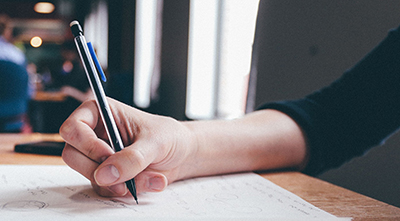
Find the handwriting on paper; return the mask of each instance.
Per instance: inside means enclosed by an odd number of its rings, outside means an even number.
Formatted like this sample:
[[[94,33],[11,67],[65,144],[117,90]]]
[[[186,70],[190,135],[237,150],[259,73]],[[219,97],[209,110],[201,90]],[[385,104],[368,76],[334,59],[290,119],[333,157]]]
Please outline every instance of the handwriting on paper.
[[[4,218],[38,220],[50,220],[55,217],[59,220],[70,220],[71,218],[105,220],[120,218],[121,220],[135,217],[140,218],[162,218],[166,220],[198,218],[207,219],[223,218],[228,219],[238,219],[242,218],[251,219],[278,218],[282,219],[289,218],[302,218],[306,219],[319,218],[327,218],[332,219],[336,217],[319,209],[296,196],[255,174],[251,173],[189,179],[171,184],[162,193],[139,193],[139,205],[136,204],[131,196],[116,198],[106,198],[98,196],[92,189],[88,180],[66,166],[22,166],[2,165],[0,169],[0,216]]]

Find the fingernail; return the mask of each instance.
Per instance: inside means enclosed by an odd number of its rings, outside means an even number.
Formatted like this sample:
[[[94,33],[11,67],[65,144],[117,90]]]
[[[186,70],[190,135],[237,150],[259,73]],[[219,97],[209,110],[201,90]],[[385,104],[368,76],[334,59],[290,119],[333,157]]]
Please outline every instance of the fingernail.
[[[108,166],[103,167],[95,172],[94,177],[97,184],[101,186],[110,184],[116,181],[120,176],[119,172],[115,166],[111,165],[106,165]]]
[[[155,191],[161,191],[165,188],[164,181],[161,177],[152,177],[151,179],[150,177],[148,184],[148,188]]]

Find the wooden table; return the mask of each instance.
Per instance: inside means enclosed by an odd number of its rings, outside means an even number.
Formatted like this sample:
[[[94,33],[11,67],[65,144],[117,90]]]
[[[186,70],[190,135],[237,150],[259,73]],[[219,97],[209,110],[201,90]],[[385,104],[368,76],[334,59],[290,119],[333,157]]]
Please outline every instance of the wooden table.
[[[63,92],[59,91],[37,91],[34,96],[33,99],[33,100],[38,101],[47,101],[60,102],[65,101],[67,97]]]
[[[260,174],[265,178],[288,190],[314,205],[330,213],[339,217],[351,217],[355,220],[400,220],[400,208],[395,207],[379,201],[348,190],[298,172],[278,172],[274,173],[270,173]],[[30,154],[15,153],[13,150],[16,143],[20,143],[44,140],[56,141],[61,139],[57,134],[0,134],[0,164],[37,164],[60,165],[65,165],[61,158],[62,157]]]

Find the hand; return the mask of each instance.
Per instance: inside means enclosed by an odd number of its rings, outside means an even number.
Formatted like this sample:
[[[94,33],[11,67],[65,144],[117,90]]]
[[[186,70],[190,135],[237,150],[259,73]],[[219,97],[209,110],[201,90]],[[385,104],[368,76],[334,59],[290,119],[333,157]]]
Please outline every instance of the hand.
[[[134,177],[138,192],[153,191],[162,191],[170,183],[178,179],[184,178],[187,164],[191,155],[195,152],[195,140],[189,128],[182,123],[170,118],[149,114],[118,102],[108,98],[109,104],[126,148],[115,154],[108,143],[108,138],[95,102],[91,100],[85,102],[70,115],[60,128],[60,134],[66,142],[62,157],[66,164],[90,180],[97,193],[104,196],[121,196],[129,193],[124,182]]]
[[[69,96],[81,102],[82,102],[89,99],[93,99],[94,97],[94,96],[91,89],[89,88],[86,92],[82,92],[79,90],[73,87],[69,86],[63,86],[60,90],[60,92],[67,96]]]
[[[185,122],[180,122],[168,117],[157,116],[140,111],[111,99],[107,99],[126,148],[114,154],[107,142],[108,138],[94,100],[85,101],[77,110],[76,109],[60,128],[60,134],[67,143],[63,152],[63,159],[71,167],[89,179],[97,193],[106,196],[121,196],[128,193],[125,181],[135,177],[136,185],[138,192],[151,191],[162,191],[168,184],[177,180],[194,177],[245,171],[274,169],[279,168],[291,168],[302,169],[307,163],[308,159],[307,148],[304,134],[295,121],[288,116],[276,110],[263,110],[254,112],[234,120],[191,121]]]

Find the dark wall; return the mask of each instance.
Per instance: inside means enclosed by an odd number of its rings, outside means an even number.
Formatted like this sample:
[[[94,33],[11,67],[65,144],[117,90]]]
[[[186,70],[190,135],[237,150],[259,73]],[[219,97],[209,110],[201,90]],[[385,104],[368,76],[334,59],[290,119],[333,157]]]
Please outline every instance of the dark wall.
[[[179,120],[186,120],[185,111],[186,94],[187,68],[188,38],[189,22],[189,0],[173,1],[175,0],[163,0],[162,21],[162,26],[161,30],[162,34],[161,45],[161,58],[160,67],[159,86],[156,93],[157,95],[152,100],[149,108],[146,108],[145,111],[156,114],[172,117]]]
[[[256,91],[256,105],[269,101],[299,98],[315,90],[327,85],[342,75],[344,71],[352,66],[382,40],[386,35],[388,30],[400,26],[400,2],[393,0],[383,2],[375,0],[354,1],[340,0],[304,0],[300,1],[278,0],[264,1],[263,24],[265,44],[260,57],[263,65],[259,66],[259,72]],[[384,146],[373,149],[364,157],[355,160],[336,170],[330,171],[320,176],[320,178],[400,207],[400,190],[398,186],[400,179],[400,134],[389,139]]]
[[[136,1],[128,0],[112,0],[108,2],[109,12],[109,44],[108,67],[110,72],[114,72],[116,74],[120,73],[129,72],[133,73],[134,61],[134,45],[135,23],[135,5]]]
[[[185,119],[186,90],[187,72],[188,35],[189,27],[189,0],[182,1],[164,0],[162,36],[161,63],[161,75],[159,93],[159,99],[154,102],[153,105],[159,114],[170,116],[180,120]]]
[[[160,67],[159,86],[157,92],[157,96],[152,100],[150,106],[144,110],[151,113],[173,117],[180,120],[186,119],[185,115],[187,62],[188,40],[189,18],[189,0],[173,1],[175,0],[164,0],[162,6],[161,42],[160,44],[161,58]],[[131,74],[133,76],[134,68],[135,6],[135,1],[127,0],[108,0],[110,16],[109,14],[109,73],[114,82],[128,80],[127,76]],[[116,94],[114,97],[127,103],[123,95],[123,87],[122,89],[115,85],[111,85],[109,93]],[[123,82],[124,87],[129,89],[125,90],[125,93],[132,93],[134,84],[133,80]],[[131,101],[128,104],[134,105]]]

